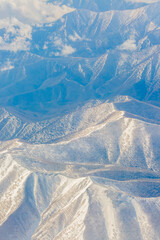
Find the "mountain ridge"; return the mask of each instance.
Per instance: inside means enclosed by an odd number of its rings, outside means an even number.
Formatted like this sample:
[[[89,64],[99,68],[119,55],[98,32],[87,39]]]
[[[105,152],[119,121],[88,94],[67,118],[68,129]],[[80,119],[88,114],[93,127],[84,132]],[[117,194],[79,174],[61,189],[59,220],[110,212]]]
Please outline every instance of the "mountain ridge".
[[[142,0],[54,0],[14,1],[6,0],[0,2],[0,240],[143,240],[160,240],[160,148],[159,144],[160,134],[160,21],[159,15],[160,9],[160,1]]]

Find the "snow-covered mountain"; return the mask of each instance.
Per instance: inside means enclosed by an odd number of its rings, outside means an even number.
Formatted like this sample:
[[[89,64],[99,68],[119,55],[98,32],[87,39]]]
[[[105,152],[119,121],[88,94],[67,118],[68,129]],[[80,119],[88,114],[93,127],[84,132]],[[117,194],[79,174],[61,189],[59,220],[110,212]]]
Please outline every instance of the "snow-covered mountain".
[[[19,25],[14,25],[9,29],[3,29],[1,32],[2,44],[1,48],[4,49],[8,46],[8,50],[14,50],[13,47],[17,45],[16,51],[1,51],[1,65],[0,78],[5,80],[0,82],[0,105],[4,107],[12,107],[18,111],[22,110],[29,111],[35,115],[42,118],[48,114],[53,115],[60,111],[67,112],[75,108],[79,104],[83,105],[87,102],[94,99],[106,100],[111,97],[119,95],[125,95],[157,105],[159,105],[159,58],[159,50],[160,20],[159,15],[160,1],[140,8],[128,10],[111,10],[103,12],[94,12],[88,9],[75,9],[74,3],[71,11],[52,23],[48,23],[30,26],[25,31],[25,36]],[[24,47],[23,51],[17,51],[18,46],[17,39],[20,38],[21,45],[24,40]],[[23,33],[23,38],[16,35]],[[2,41],[6,41],[5,45]]]
[[[39,0],[14,0],[16,2],[0,0],[0,180],[0,240],[77,240],[160,240],[159,224],[160,204],[160,50],[160,1],[156,0],[58,0],[45,1]]]

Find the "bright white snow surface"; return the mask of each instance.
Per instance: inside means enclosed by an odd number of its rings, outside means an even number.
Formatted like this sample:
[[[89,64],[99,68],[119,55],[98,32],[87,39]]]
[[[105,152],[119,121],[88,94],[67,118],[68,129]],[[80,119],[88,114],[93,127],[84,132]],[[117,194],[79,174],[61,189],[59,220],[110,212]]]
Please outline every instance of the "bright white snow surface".
[[[160,104],[160,1],[155,0],[33,0],[0,0],[0,240],[160,240]]]

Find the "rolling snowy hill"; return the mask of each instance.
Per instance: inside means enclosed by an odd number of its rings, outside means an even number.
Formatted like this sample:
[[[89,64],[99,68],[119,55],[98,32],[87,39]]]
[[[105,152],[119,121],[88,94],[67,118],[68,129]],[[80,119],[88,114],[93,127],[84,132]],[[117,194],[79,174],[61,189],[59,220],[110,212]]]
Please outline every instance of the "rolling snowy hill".
[[[14,4],[11,0],[0,0],[0,180],[0,240],[143,240],[160,240],[159,218],[160,212],[160,16],[160,1],[156,0],[58,0],[45,1],[39,0],[27,1],[15,0]]]

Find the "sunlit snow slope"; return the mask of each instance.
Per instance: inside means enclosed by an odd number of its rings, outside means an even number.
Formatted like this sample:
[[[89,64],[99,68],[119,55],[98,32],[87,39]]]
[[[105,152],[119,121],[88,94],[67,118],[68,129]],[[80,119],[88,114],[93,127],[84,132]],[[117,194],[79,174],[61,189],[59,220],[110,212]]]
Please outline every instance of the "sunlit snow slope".
[[[160,240],[160,83],[160,0],[55,0],[45,1],[39,0],[27,1],[17,0],[13,2],[9,0],[0,0],[0,240]]]

